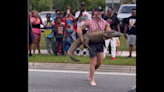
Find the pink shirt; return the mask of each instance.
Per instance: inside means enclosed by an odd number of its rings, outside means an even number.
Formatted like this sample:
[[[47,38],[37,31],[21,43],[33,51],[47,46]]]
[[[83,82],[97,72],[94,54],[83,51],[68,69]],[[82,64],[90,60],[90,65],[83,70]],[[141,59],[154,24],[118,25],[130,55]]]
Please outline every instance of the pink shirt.
[[[98,23],[92,18],[88,20],[90,22],[89,25],[90,23],[87,33],[100,30],[105,30],[107,22],[101,18],[101,19]],[[100,28],[99,29],[99,27],[100,27]]]
[[[41,28],[32,28],[34,33],[39,34],[41,34]],[[40,24],[41,20],[38,18],[34,25]],[[30,16],[30,20],[33,21],[36,19],[32,17],[31,18]]]

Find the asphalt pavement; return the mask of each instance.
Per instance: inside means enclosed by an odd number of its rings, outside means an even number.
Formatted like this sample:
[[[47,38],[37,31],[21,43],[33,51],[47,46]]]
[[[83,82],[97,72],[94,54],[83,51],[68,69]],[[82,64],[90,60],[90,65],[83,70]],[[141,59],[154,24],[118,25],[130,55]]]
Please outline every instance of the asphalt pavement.
[[[129,89],[133,88],[136,84],[136,74],[122,73],[115,73],[105,72],[107,73],[97,72],[96,70],[95,79],[97,86],[95,87],[91,86],[89,81],[87,79],[88,72],[80,71],[67,71],[61,70],[59,71],[55,70],[35,69],[29,69],[29,73],[28,84],[29,82],[28,89],[29,87],[28,92],[128,92]]]

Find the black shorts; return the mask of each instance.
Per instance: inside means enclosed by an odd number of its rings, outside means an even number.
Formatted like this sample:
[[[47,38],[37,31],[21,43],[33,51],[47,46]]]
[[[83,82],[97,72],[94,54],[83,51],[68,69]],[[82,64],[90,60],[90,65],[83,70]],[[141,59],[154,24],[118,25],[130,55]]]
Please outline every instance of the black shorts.
[[[92,51],[89,51],[90,58],[98,56],[97,55],[97,53],[102,52],[104,52],[103,43],[104,42],[100,42],[98,43],[91,43],[93,44],[90,43],[89,45]]]
[[[33,42],[32,39],[33,41],[32,36],[31,32],[30,31],[29,34],[29,44],[30,46]]]

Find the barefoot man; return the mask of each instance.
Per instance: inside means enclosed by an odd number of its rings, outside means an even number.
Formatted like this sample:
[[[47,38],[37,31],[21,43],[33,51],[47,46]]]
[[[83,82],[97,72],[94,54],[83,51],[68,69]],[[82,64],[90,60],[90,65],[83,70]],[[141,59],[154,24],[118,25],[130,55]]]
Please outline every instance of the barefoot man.
[[[81,41],[84,45],[85,42],[83,36],[82,30],[86,29],[84,28],[88,28],[88,29],[87,33],[100,30],[109,30],[107,31],[111,30],[110,26],[109,25],[105,20],[101,18],[102,14],[102,10],[103,11],[101,7],[96,7],[94,10],[94,14],[93,18],[90,19],[83,24],[85,25],[82,25],[82,26],[78,28],[77,33],[78,31],[78,35],[81,40]],[[92,86],[96,86],[96,84],[94,78],[94,74],[96,69],[98,69],[98,68],[101,64],[103,60],[104,53],[103,48],[103,42],[98,42],[100,43],[89,44],[89,45],[92,49],[93,50],[89,52],[90,58],[91,60],[90,65],[90,69],[88,77],[88,80],[91,76],[91,80],[90,83]]]

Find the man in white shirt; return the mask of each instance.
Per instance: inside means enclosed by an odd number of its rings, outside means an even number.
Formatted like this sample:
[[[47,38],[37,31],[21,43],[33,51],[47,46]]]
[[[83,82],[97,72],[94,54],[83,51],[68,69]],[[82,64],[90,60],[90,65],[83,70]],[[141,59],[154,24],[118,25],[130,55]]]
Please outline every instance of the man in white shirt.
[[[81,27],[85,22],[86,21],[91,18],[90,14],[86,11],[86,6],[84,2],[82,2],[81,5],[81,11],[77,11],[75,15],[75,20],[77,23],[77,28]],[[86,46],[84,46],[83,53],[84,56],[86,56]],[[76,51],[77,51],[77,55],[80,55],[79,52],[80,51],[79,46]],[[88,29],[86,28],[83,32],[84,35],[86,33]],[[77,36],[78,36],[78,35],[77,34]]]

